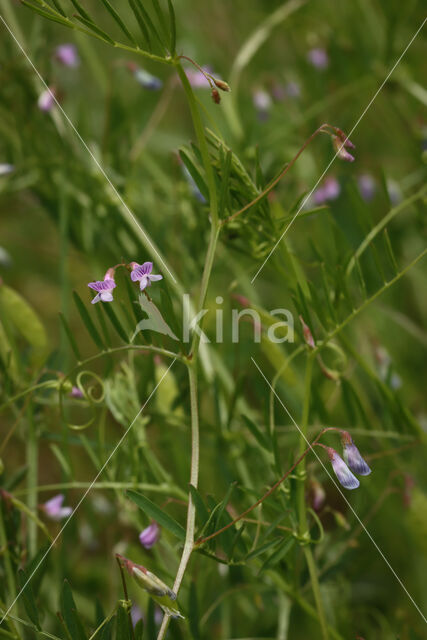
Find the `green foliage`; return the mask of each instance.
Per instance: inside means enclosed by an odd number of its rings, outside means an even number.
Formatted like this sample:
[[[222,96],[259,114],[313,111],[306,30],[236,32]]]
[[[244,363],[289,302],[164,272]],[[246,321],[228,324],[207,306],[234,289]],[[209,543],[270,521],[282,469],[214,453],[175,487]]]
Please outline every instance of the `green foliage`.
[[[1,47],[0,157],[16,169],[0,177],[0,426],[0,616],[19,598],[0,625],[1,638],[49,637],[55,640],[155,640],[159,634],[158,606],[173,612],[175,579],[185,619],[171,621],[170,638],[331,638],[422,639],[424,621],[361,527],[356,513],[420,609],[425,601],[425,330],[425,169],[421,32],[362,118],[358,119],[424,18],[421,3],[274,2],[196,3],[191,0],[67,1],[23,0],[22,7],[5,0],[4,19],[59,100],[79,136],[56,107],[48,113],[38,110],[39,81],[5,29]],[[295,425],[312,441],[324,426],[348,430],[373,471],[354,493],[339,495],[328,475],[331,470],[326,453],[319,446],[292,469],[307,444]],[[150,261],[163,277],[141,295],[127,268],[117,267],[113,303],[90,304],[87,286],[111,265]],[[356,146],[354,163],[333,162],[325,177],[337,180],[338,192],[324,203],[314,186],[333,157],[332,141],[320,134],[298,152],[325,120],[349,133]],[[226,79],[231,88],[215,105],[208,88],[190,88],[182,74],[197,70],[182,54],[213,68],[211,82]],[[206,308],[203,329],[212,343],[184,342],[183,296],[191,294],[192,314]],[[42,503],[59,492],[77,511],[65,529],[49,518]],[[138,583],[121,578],[113,559],[117,551],[148,569]],[[54,46],[69,41],[76,45],[81,65],[68,69],[57,61]],[[161,92],[147,90],[136,82],[135,65],[162,80]],[[139,543],[138,535],[153,519],[161,529],[160,539],[149,549]],[[316,69],[306,58],[311,48],[328,49],[328,68]],[[277,308],[291,312],[294,327],[277,329]],[[340,451],[339,435],[329,430],[320,441]],[[240,311],[239,341],[232,340],[232,312]],[[143,621],[130,625],[130,607],[143,609]],[[310,329],[316,346],[309,348],[298,315]],[[268,106],[260,111],[253,102],[262,89]],[[374,191],[366,197],[361,179],[367,173]],[[221,312],[224,322],[224,341],[215,341]],[[273,342],[271,336],[293,336],[295,341]],[[13,256],[11,268],[3,256],[3,247]]]

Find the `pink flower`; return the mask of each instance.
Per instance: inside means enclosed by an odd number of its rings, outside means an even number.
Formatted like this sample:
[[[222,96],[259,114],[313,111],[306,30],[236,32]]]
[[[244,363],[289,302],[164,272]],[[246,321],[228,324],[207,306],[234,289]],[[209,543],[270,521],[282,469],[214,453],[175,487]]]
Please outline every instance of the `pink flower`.
[[[303,319],[301,315],[300,314],[299,318],[302,325],[304,339],[306,343],[310,348],[314,349],[316,345],[310,329],[306,324]]]
[[[104,281],[96,281],[88,283],[88,287],[98,292],[97,294],[90,303],[94,304],[100,301],[108,302],[113,300],[112,290],[117,286],[114,280],[114,269],[108,269],[104,277]]]
[[[153,262],[146,262],[141,265],[133,261],[130,265],[132,269],[131,276],[131,281],[139,281],[141,291],[143,291],[146,287],[151,286],[151,283],[160,280],[164,277],[161,275],[152,274]]]
[[[74,44],[67,43],[58,46],[55,50],[55,58],[65,66],[72,68],[76,68],[80,64],[80,60],[78,55],[77,50]]]
[[[73,398],[79,398],[79,399],[84,397],[84,395],[80,388],[76,386],[73,386],[71,391],[69,395]]]
[[[62,494],[58,494],[43,504],[41,507],[48,517],[53,520],[57,521],[70,516],[73,510],[72,507],[62,507],[65,496]]]
[[[41,111],[48,112],[54,107],[55,103],[56,95],[56,91],[54,87],[49,87],[41,93],[38,99],[38,107]]]
[[[326,69],[329,65],[329,58],[327,53],[325,49],[321,48],[314,48],[309,50],[307,54],[307,58],[310,63],[316,68],[320,70]]]
[[[350,154],[347,150],[347,148],[354,149],[355,145],[351,142],[344,132],[339,129],[335,127],[336,135],[332,135],[332,140],[333,146],[339,158],[345,161],[352,162],[355,160],[354,156]]]
[[[151,524],[140,533],[139,538],[140,542],[143,547],[147,549],[151,549],[158,540],[160,536],[160,529],[157,523],[153,521]]]

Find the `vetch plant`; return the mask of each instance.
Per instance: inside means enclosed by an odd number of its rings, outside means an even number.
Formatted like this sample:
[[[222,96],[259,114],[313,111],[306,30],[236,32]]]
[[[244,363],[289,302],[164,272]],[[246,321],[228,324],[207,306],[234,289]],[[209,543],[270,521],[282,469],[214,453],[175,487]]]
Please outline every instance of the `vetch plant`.
[[[345,24],[332,6],[323,12],[298,0],[287,1],[274,8],[249,6],[231,26],[229,7],[220,0],[207,22],[204,8],[163,0],[131,0],[127,3],[24,0],[36,15],[30,29],[14,5],[7,3],[4,22],[22,45],[2,66],[4,86],[4,155],[16,170],[1,181],[2,198],[19,213],[4,238],[13,237],[24,210],[32,243],[21,244],[31,255],[32,285],[27,284],[25,254],[0,281],[0,387],[2,486],[0,493],[0,634],[20,640],[31,634],[82,640],[265,637],[336,640],[362,635],[382,640],[420,631],[416,601],[422,590],[410,574],[411,560],[395,556],[381,568],[377,544],[393,527],[392,487],[381,493],[384,469],[407,469],[423,436],[419,417],[422,395],[417,390],[418,343],[422,344],[419,272],[425,251],[418,252],[424,189],[417,145],[408,144],[418,114],[404,105],[420,100],[416,69],[402,72],[378,109],[365,93],[403,38],[390,8],[373,8],[363,19],[375,19],[361,40],[352,3]],[[395,389],[376,367],[370,350],[378,332],[395,360],[410,363],[398,371],[411,379],[411,395]],[[50,68],[49,86],[64,88],[65,118],[49,93],[38,106],[48,112],[35,130],[26,117],[41,89],[25,58],[26,51],[41,76]],[[374,209],[358,193],[358,176],[379,175]],[[57,46],[53,55],[65,70],[52,63],[52,46],[45,53],[40,43],[53,34],[63,43],[62,27],[72,30],[77,42]],[[386,189],[392,173],[401,185],[401,202],[393,207]],[[339,111],[348,133],[317,118]],[[90,531],[97,548],[85,549],[75,532]],[[43,514],[62,523],[53,543]],[[392,591],[387,572],[393,563],[401,574]],[[85,284],[84,270],[100,275],[111,264],[103,279]],[[358,175],[354,174],[353,133],[357,126]],[[123,595],[111,567],[115,554],[119,563]],[[44,243],[57,233],[59,252],[52,253]],[[410,537],[413,523],[403,521],[399,511],[397,524]],[[292,30],[292,37],[271,37],[277,27]],[[386,50],[372,46],[369,33],[377,33]],[[97,509],[95,497],[108,496],[108,509]],[[416,595],[402,605],[400,586]],[[398,289],[407,273],[411,280],[404,296]],[[341,436],[343,454],[328,445]],[[136,582],[128,594],[125,570]],[[214,60],[217,73],[197,61]],[[59,310],[61,332],[51,330]],[[253,89],[256,107],[264,122],[253,117]],[[333,473],[349,494],[327,478]],[[340,39],[327,43],[329,33],[340,33]],[[51,283],[51,260],[59,265]],[[157,630],[155,604],[163,618]],[[52,616],[58,591],[59,616]],[[54,22],[45,32],[42,17]],[[79,593],[75,603],[68,580]],[[368,103],[369,119],[359,118]],[[137,604],[144,614],[131,618]],[[388,301],[374,307],[383,292]],[[65,494],[76,507],[64,506]],[[32,296],[37,285],[44,298]],[[325,174],[336,157],[332,176]]]

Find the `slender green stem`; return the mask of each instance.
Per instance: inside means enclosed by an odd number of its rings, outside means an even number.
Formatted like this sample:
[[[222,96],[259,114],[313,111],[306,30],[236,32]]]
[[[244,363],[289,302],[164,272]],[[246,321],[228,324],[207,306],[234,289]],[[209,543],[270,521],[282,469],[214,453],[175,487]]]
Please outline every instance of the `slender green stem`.
[[[191,425],[191,461],[190,482],[196,489],[198,485],[199,467],[199,425],[198,408],[197,385],[197,368],[193,365],[188,365],[188,371],[190,391]],[[194,547],[194,540],[196,511],[191,494],[189,492],[188,503],[186,533],[183,551],[173,587],[174,592],[178,593],[189,561]],[[156,640],[163,640],[170,622],[170,616],[165,614]]]
[[[304,553],[308,568],[314,597],[320,623],[322,636],[323,640],[328,640],[329,635],[321,598],[320,589],[315,562],[310,546],[310,536],[307,523],[307,513],[305,497],[306,475],[306,467],[305,458],[303,458],[297,470],[297,506],[299,537],[304,549]],[[300,426],[299,453],[303,454],[307,446],[307,433],[310,405],[312,377],[314,360],[314,354],[312,351],[308,356],[306,367],[303,411]]]
[[[34,420],[32,403],[31,402],[27,411],[28,421],[27,454],[26,453],[28,471],[27,472],[27,505],[29,510],[34,513],[37,513],[38,495],[37,489],[38,481],[38,442],[36,430],[36,426]],[[37,550],[37,523],[32,519],[28,519],[28,549],[30,558],[35,557]]]
[[[214,172],[210,159],[208,146],[202,121],[195,97],[188,79],[182,66],[177,59],[175,65],[185,91],[190,108],[192,118],[199,145],[206,176],[209,193],[210,203],[210,212],[213,226],[216,226],[218,221],[218,203]]]
[[[93,490],[101,490],[110,489],[115,490],[132,489],[142,491],[150,491],[154,493],[163,493],[169,496],[174,496],[181,499],[187,499],[187,494],[178,487],[167,484],[154,484],[134,482],[116,482],[104,481],[93,484],[88,482],[67,482],[37,486],[38,493],[53,491],[71,489],[85,489],[90,486]],[[27,494],[27,488],[14,492],[14,496],[23,495]]]
[[[9,591],[9,596],[11,600],[15,600],[16,594],[14,574],[11,561],[8,541],[6,533],[6,529],[3,514],[3,508],[4,510],[3,502],[0,502],[0,547],[2,550],[2,555],[4,562],[6,577],[7,586]]]

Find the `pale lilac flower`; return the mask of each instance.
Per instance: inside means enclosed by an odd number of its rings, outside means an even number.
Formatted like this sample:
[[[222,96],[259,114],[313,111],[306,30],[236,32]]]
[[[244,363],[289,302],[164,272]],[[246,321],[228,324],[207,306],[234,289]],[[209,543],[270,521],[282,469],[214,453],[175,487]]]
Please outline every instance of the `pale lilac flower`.
[[[0,176],[3,176],[8,175],[14,171],[15,169],[15,167],[13,165],[5,163],[0,163]]]
[[[158,275],[152,274],[153,262],[146,262],[141,265],[135,262],[130,263],[131,268],[132,266],[131,279],[133,281],[139,281],[141,291],[142,291],[153,282],[161,280],[163,277],[162,275]]]
[[[325,49],[321,48],[314,48],[309,50],[307,54],[307,58],[310,63],[316,68],[320,70],[326,69],[329,65],[329,58],[327,53]]]
[[[73,386],[71,391],[69,395],[73,398],[79,398],[79,399],[84,397],[84,395],[80,388],[76,386]]]
[[[38,99],[38,107],[41,111],[48,112],[54,107],[55,103],[56,92],[54,87],[49,87],[41,93]]]
[[[55,58],[65,66],[72,68],[79,67],[80,61],[75,45],[70,43],[66,43],[56,47],[55,52]]]
[[[204,88],[206,89],[210,88],[210,84],[205,75],[201,71],[193,69],[186,69],[186,74],[190,84],[194,88]],[[206,66],[201,67],[206,73],[210,75],[214,75],[212,67]]]
[[[342,435],[344,460],[353,472],[363,476],[371,474],[371,470],[361,455],[358,449],[354,443],[350,435],[346,431]]]
[[[162,80],[154,76],[141,68],[136,68],[133,72],[134,77],[138,83],[144,88],[150,90],[159,90],[162,88],[163,84]]]
[[[338,480],[343,487],[347,489],[356,489],[360,484],[357,478],[353,474],[348,467],[344,461],[334,449],[328,447],[327,449],[329,458],[331,462],[334,471],[336,475]]]
[[[140,619],[144,620],[144,616],[142,611],[140,607],[136,604],[133,604],[130,611],[133,625],[135,626]]]
[[[160,529],[157,523],[153,521],[150,525],[141,532],[139,536],[139,540],[142,546],[146,549],[151,549],[158,540],[160,536]]]
[[[397,205],[398,203],[402,201],[402,193],[398,183],[393,180],[388,180],[387,183],[387,189],[391,204],[393,205]]]
[[[270,94],[266,90],[262,89],[258,89],[253,92],[253,103],[258,113],[258,117],[262,120],[268,119],[268,115],[272,105],[272,100]]]
[[[357,179],[360,194],[364,200],[368,202],[372,200],[375,194],[376,190],[376,184],[374,178],[369,174],[361,174]]]
[[[58,494],[46,502],[41,507],[48,517],[54,520],[60,520],[69,516],[70,516],[73,510],[72,507],[62,507],[65,496],[62,494]]]
[[[112,290],[117,286],[114,280],[114,269],[109,269],[106,273],[103,281],[97,281],[88,283],[88,287],[98,292],[97,294],[90,303],[94,304],[100,301],[108,302],[113,300]]]
[[[341,190],[340,185],[338,181],[335,177],[331,176],[331,177],[326,178],[322,186],[315,190],[313,197],[315,204],[320,205],[326,202],[334,200],[338,198],[340,194]]]

